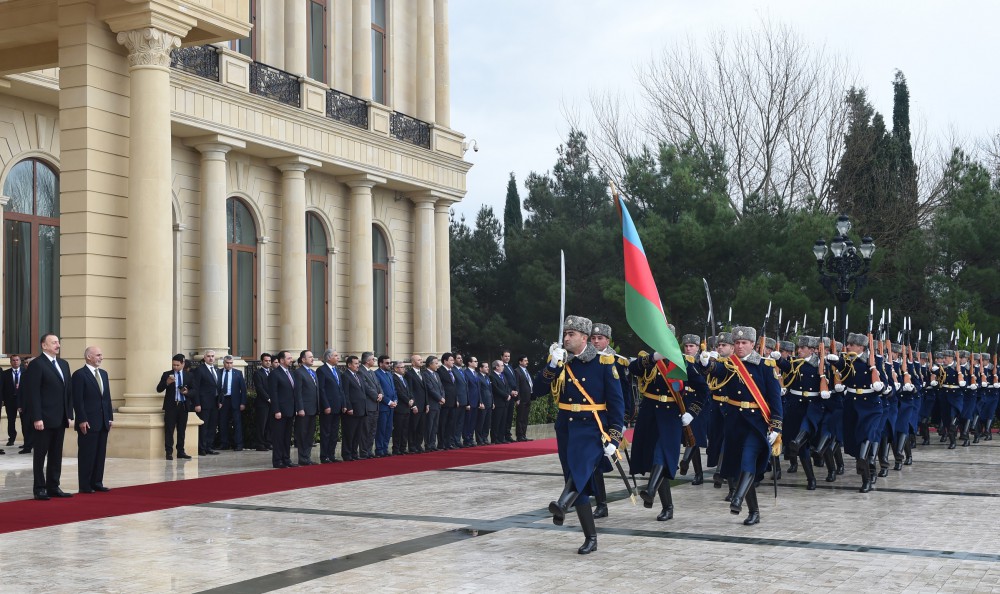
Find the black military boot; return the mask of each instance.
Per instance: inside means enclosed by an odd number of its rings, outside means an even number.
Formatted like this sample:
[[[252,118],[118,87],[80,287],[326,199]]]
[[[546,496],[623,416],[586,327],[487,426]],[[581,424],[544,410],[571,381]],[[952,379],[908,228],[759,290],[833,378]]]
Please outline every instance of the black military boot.
[[[798,454],[798,452],[802,445],[808,439],[809,435],[808,431],[802,429],[787,445],[788,451],[793,460]]]
[[[912,455],[912,444],[908,440],[904,447],[904,453],[905,457],[904,458],[903,465],[909,466],[913,464]]]
[[[730,510],[732,514],[740,514],[742,510],[742,505],[748,491],[752,486],[754,477],[754,473],[750,472],[742,472],[739,477],[737,487],[730,504]]]
[[[604,477],[600,471],[596,471],[594,476],[595,496],[596,507],[593,514],[595,519],[608,517],[608,512],[606,488]]]
[[[825,481],[828,482],[836,482],[836,461],[832,449],[827,449],[825,456],[824,456],[826,465],[828,472]]]
[[[639,493],[643,501],[643,506],[649,510],[653,507],[654,498],[661,482],[664,478],[664,469],[662,465],[654,465],[651,470],[649,482],[646,488]]]
[[[695,473],[692,482],[692,486],[697,486],[704,483],[704,476],[701,458],[699,449],[695,447],[695,451],[692,459],[692,463]]]
[[[974,439],[973,442],[974,444],[979,442],[979,429],[980,425],[979,420],[979,416],[977,413],[973,418],[971,424],[971,430],[974,435]]]
[[[843,475],[845,471],[845,467],[844,463],[843,452],[841,444],[837,443],[833,449],[835,459],[836,467],[836,475]]]
[[[568,509],[574,504],[578,496],[578,492],[573,484],[572,480],[568,480],[563,491],[557,501],[551,501],[548,508],[553,517],[553,523],[558,526],[562,526]],[[589,511],[589,501],[587,507]]]
[[[957,445],[956,443],[957,439],[958,428],[956,424],[951,424],[946,433],[946,437],[949,443],[948,448],[949,450],[956,449]]]
[[[869,449],[873,446],[867,439],[859,448],[857,460],[857,469],[862,478],[862,485],[858,492],[862,493],[866,493],[872,490],[872,479],[869,465],[867,457]]]
[[[798,458],[792,457],[790,461],[790,464],[787,470],[788,473],[793,474],[797,473],[798,469]]]
[[[746,495],[746,501],[749,512],[748,517],[744,520],[743,524],[748,526],[758,524],[760,520],[758,501],[755,487],[751,486]]]
[[[894,465],[892,470],[900,471],[903,463],[903,449],[909,447],[909,436],[905,433],[901,432],[897,432],[893,447]]]
[[[736,483],[735,479],[728,480],[728,494],[724,497],[724,501],[731,502],[735,494],[736,488]]]
[[[576,506],[577,512],[581,527],[585,536],[585,543],[578,549],[578,553],[582,555],[590,553],[597,550],[597,533],[593,514],[589,504]]]
[[[963,426],[962,433],[961,437],[963,441],[962,446],[965,447],[969,447],[970,445],[969,428],[970,430],[970,420],[966,419]]]
[[[930,445],[929,427],[929,423],[925,421],[921,421],[918,425],[918,433],[922,439],[920,445],[925,446]]]
[[[887,477],[889,472],[889,465],[888,456],[890,447],[889,436],[883,435],[879,443],[878,452],[878,461],[880,469],[878,473],[878,477]]]
[[[656,517],[657,521],[667,521],[673,518],[674,506],[673,508],[672,498],[669,481],[663,480],[658,490],[662,506],[662,512]]]
[[[807,452],[802,452],[799,456],[802,463],[802,467],[807,479],[807,490],[815,490],[817,486],[814,470],[811,458]]]
[[[684,449],[680,462],[679,466],[679,470],[680,474],[686,476],[689,468],[690,462],[694,449],[694,448],[689,446]]]

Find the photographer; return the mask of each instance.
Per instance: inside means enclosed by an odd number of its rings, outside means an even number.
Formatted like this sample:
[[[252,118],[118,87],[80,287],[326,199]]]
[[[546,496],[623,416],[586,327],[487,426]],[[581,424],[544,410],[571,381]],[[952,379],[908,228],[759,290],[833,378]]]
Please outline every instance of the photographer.
[[[177,458],[182,459],[188,459],[192,458],[184,451],[185,432],[187,424],[189,407],[188,398],[189,389],[187,381],[188,371],[184,369],[185,363],[185,358],[183,354],[176,354],[172,360],[172,369],[164,372],[156,389],[157,392],[165,392],[163,404],[164,418],[164,434],[166,457],[167,461],[173,459],[174,432],[176,427],[177,439]]]

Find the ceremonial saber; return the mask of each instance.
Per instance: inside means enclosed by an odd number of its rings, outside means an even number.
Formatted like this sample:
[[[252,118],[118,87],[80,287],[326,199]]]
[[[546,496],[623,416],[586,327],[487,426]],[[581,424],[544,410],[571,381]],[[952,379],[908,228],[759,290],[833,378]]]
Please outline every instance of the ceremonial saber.
[[[561,281],[560,300],[559,333],[556,344],[562,345],[563,340],[565,317],[566,285],[565,260],[564,250],[560,250],[560,277]]]

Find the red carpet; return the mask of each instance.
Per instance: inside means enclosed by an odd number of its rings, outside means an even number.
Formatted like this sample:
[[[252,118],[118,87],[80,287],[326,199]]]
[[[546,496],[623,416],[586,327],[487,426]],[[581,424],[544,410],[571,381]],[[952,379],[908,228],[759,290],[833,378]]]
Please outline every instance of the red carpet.
[[[319,465],[288,469],[273,469],[227,475],[116,488],[107,493],[74,494],[73,498],[45,501],[26,500],[0,503],[0,534],[95,519],[161,510],[184,506],[253,496],[297,489],[515,459],[555,453],[556,447],[555,438],[528,442],[520,442],[414,455],[399,456],[346,463]]]

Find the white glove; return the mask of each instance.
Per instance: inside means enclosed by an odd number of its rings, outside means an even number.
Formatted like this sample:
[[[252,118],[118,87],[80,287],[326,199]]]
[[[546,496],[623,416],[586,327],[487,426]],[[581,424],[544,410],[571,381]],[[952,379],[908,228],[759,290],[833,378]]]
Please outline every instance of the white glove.
[[[993,382],[992,387],[996,389],[999,388],[1000,388],[1000,383],[994,383]]]
[[[984,381],[984,382],[981,383],[981,387],[983,388],[987,388],[988,387],[988,383]]]
[[[932,371],[935,372],[936,372],[939,370],[939,366],[936,364],[935,363],[932,367]]]
[[[876,392],[881,392],[885,387],[885,386],[882,381],[877,381],[872,384],[872,389]]]
[[[768,444],[769,446],[773,446],[773,445],[777,439],[779,434],[777,432],[773,431],[769,431],[767,434],[767,438]]]
[[[964,387],[967,385],[965,380],[962,380],[958,382],[958,384],[960,387]]]
[[[978,387],[978,383],[974,382],[969,385],[969,389],[972,390],[976,390]]]
[[[914,390],[914,386],[910,383],[906,383],[902,386],[902,390],[906,392],[911,392]]]
[[[787,394],[788,390],[787,388],[783,387],[781,389],[781,395],[784,396]]]
[[[892,395],[892,388],[887,386],[883,392],[883,395],[888,396]]]
[[[781,358],[781,353],[777,351],[773,351],[770,353],[770,357],[775,360],[777,360]]]
[[[618,447],[611,443],[608,443],[604,448],[604,453],[606,457],[613,457]]]
[[[707,352],[702,351],[699,358],[700,363],[702,366],[706,366],[709,364],[710,360],[710,354]]]
[[[935,380],[933,380],[930,382],[930,386],[932,387],[936,387],[938,384],[939,383]]]
[[[837,392],[844,392],[845,390],[845,386],[841,383],[837,383],[839,384],[835,384],[834,389]]]
[[[693,418],[693,417],[690,413],[686,412],[681,416],[682,427],[683,426],[687,426],[692,422]]]
[[[663,360],[665,357],[661,354],[657,352],[653,352],[653,360],[656,361]]]
[[[831,392],[829,391],[821,391],[820,393],[820,397],[825,400],[825,399],[829,399],[831,396]]]
[[[839,356],[831,353],[826,356],[826,360],[830,362],[835,362],[839,361]]]
[[[566,356],[566,350],[561,347],[558,343],[553,343],[550,347],[549,354],[550,352],[550,357],[549,366],[554,368],[557,367],[559,362],[564,361]]]
[[[714,350],[710,352],[710,357],[713,359],[718,359],[720,355],[719,355],[718,351]]]
[[[894,382],[894,386],[897,391],[900,390],[901,386],[899,382]]]

